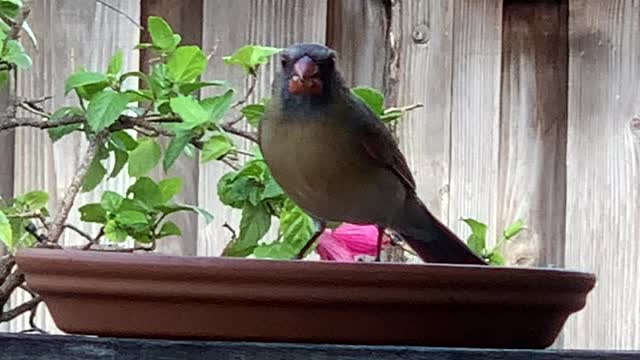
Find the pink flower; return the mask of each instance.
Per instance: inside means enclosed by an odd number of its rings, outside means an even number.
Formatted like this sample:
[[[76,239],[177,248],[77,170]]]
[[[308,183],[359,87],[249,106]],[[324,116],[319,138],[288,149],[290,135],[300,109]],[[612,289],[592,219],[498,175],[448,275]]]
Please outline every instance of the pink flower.
[[[352,262],[356,261],[356,256],[363,255],[376,256],[377,251],[378,231],[377,227],[373,225],[359,225],[344,223],[334,230],[327,229],[320,235],[316,251],[322,260],[329,260],[347,262]],[[387,241],[386,236],[383,239],[383,243]]]

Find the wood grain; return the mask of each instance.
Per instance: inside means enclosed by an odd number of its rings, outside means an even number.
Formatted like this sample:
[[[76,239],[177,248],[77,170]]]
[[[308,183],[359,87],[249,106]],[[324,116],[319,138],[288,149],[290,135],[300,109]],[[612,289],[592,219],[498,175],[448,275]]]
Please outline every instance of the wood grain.
[[[416,180],[418,194],[432,213],[446,223],[448,219],[449,195],[448,191],[449,181],[451,136],[450,129],[451,98],[453,50],[453,7],[451,2],[434,1],[409,1],[400,3],[400,19],[391,19],[399,22],[399,34],[395,34],[395,40],[400,42],[399,50],[398,106],[402,106],[419,103],[425,107],[407,113],[397,126],[397,133],[401,147]]]
[[[13,196],[13,184],[14,178],[13,174],[14,168],[14,131],[9,132],[0,133],[0,202],[4,199],[11,199]],[[8,104],[10,91],[10,84],[7,84],[5,90],[0,91],[0,109],[6,109]],[[0,323],[0,332],[8,331],[10,326],[6,323]],[[0,242],[0,256],[6,254],[7,248]]]
[[[206,52],[217,50],[210,62],[205,78],[209,80],[216,79],[227,79],[241,97],[246,92],[248,81],[239,68],[224,65],[221,58],[230,54],[238,48],[247,44],[256,44],[268,46],[285,47],[297,42],[312,42],[325,43],[327,0],[284,0],[274,1],[241,0],[231,2],[223,0],[204,0],[203,47]],[[230,169],[221,163],[208,163],[201,167],[199,177],[199,205],[211,211],[215,216],[215,220],[206,227],[200,219],[200,233],[198,247],[198,255],[219,255],[230,239],[230,233],[222,226],[227,223],[237,230],[241,213],[219,203],[216,186],[219,178]],[[257,101],[261,98],[270,96],[274,67],[274,63],[270,63],[262,69],[256,91],[249,101]],[[271,236],[276,233],[272,231]]]
[[[383,1],[352,1],[330,0],[328,4],[327,25],[327,45],[338,52],[337,64],[348,86],[368,86],[383,91],[384,86],[383,81],[385,65],[385,32],[386,16]]]
[[[99,338],[72,336],[17,335],[9,334],[0,335],[0,360],[63,360],[101,360],[105,359],[132,360],[144,359],[165,360],[182,360],[187,358],[261,360],[273,359],[286,360],[302,359],[315,360],[443,360],[473,360],[477,359],[494,360],[594,360],[598,359],[617,360],[638,359],[640,352],[586,351],[514,350],[490,349],[435,348],[419,347],[385,346],[325,345],[298,344],[218,342]]]
[[[632,119],[640,116],[640,0],[583,1],[571,0],[569,4],[569,68],[567,166],[567,201],[565,265],[569,267],[596,272],[599,284],[589,298],[586,309],[570,319],[565,332],[565,347],[627,349],[640,348],[640,242],[640,141],[637,128],[638,122]]]
[[[17,96],[33,99],[51,95],[54,99],[45,105],[47,109],[52,110],[64,105],[78,104],[73,96],[64,97],[64,84],[66,77],[82,66],[90,70],[103,71],[117,48],[122,49],[125,55],[122,68],[130,70],[138,68],[138,53],[131,50],[139,39],[138,29],[120,14],[94,1],[74,0],[32,2],[31,25],[40,45],[37,52],[29,46],[27,50],[32,56],[34,64],[33,69],[19,74],[17,86]],[[16,194],[34,190],[47,190],[50,195],[50,208],[55,209],[63,194],[87,146],[87,142],[78,134],[71,135],[53,145],[46,132],[29,129],[18,129],[15,135],[15,178],[14,189]],[[78,196],[74,209],[85,203],[98,200],[102,190],[124,191],[128,185],[128,177],[120,176],[105,183],[92,192]],[[111,0],[107,2],[134,18],[139,18],[139,6],[137,2]],[[81,225],[83,229],[93,233],[97,232],[97,227],[79,223],[79,213],[73,209],[68,222]],[[41,308],[38,325],[52,329],[56,328],[49,316]],[[67,232],[62,240],[64,244],[85,243],[79,236]],[[23,317],[16,320],[10,328],[13,332],[29,327]],[[21,292],[14,301],[20,302],[30,298]],[[136,86],[137,82],[131,82],[127,86]]]
[[[0,132],[0,199],[11,199],[13,195],[14,167],[14,144],[15,133],[14,131]],[[9,93],[11,84],[7,83],[5,89],[0,92],[0,109],[5,110],[9,104]]]
[[[141,22],[145,28],[148,16],[160,16],[167,21],[174,31],[182,36],[182,45],[202,45],[202,36],[203,4],[202,0],[189,1],[189,6],[176,6],[176,0],[141,0]],[[182,229],[182,235],[164,238],[157,242],[157,252],[175,255],[193,255],[197,254],[198,219],[197,215],[189,212],[174,214],[171,219]],[[156,179],[172,177],[181,177],[183,181],[182,192],[173,199],[177,202],[185,204],[198,205],[198,179],[199,167],[197,155],[192,158],[182,155],[166,174],[160,165],[153,172],[152,176]],[[147,52],[141,52],[140,64],[142,68],[148,68],[148,61],[151,55]],[[148,32],[142,32],[141,41],[148,42],[150,37]],[[169,143],[168,139],[161,139],[160,143],[166,148]]]
[[[495,229],[497,224],[497,200],[496,191],[498,179],[499,127],[502,23],[502,0],[481,0],[475,1],[455,0],[453,16],[453,70],[451,110],[451,159],[449,165],[450,198],[448,222],[455,232],[465,237],[469,232],[460,219],[470,217],[486,223],[490,229]]]
[[[494,234],[500,239],[503,228],[518,218],[524,219],[527,229],[506,246],[505,255],[508,264],[547,266],[562,266],[564,257],[565,201],[565,162],[567,111],[567,6],[563,1],[532,2],[508,1],[504,6],[500,143],[497,203],[498,219]]]

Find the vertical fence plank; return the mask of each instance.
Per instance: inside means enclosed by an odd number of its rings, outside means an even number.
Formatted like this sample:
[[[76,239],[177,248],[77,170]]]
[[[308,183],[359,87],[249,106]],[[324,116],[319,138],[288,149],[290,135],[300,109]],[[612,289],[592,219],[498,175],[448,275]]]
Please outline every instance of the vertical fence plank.
[[[142,0],[141,7],[142,24],[146,27],[146,21],[149,16],[160,16],[167,21],[174,31],[182,35],[182,45],[202,45],[202,34],[203,4],[202,0],[194,0],[189,2],[189,6],[176,6],[175,0]],[[182,235],[164,238],[157,242],[157,252],[178,255],[195,255],[197,251],[198,222],[197,215],[190,212],[175,214],[172,219],[182,230]],[[197,205],[198,199],[198,176],[199,170],[197,157],[191,158],[182,155],[176,161],[168,173],[163,172],[161,165],[153,171],[154,178],[181,177],[183,181],[182,192],[175,197],[176,202],[193,205]],[[142,67],[147,68],[150,53],[142,51],[140,61]],[[142,41],[149,42],[149,32],[143,32]],[[164,146],[168,145],[168,139],[159,140]]]
[[[346,83],[350,86],[369,86],[383,91],[383,84],[385,57],[385,9],[383,1],[352,1],[330,0],[328,5],[327,24],[327,45],[337,51],[339,68],[344,77]]]
[[[564,255],[565,172],[567,77],[567,24],[566,3],[560,0],[540,2],[506,1],[504,8],[503,32],[502,95],[500,146],[500,164],[498,194],[498,209],[497,235],[501,236],[502,229],[515,219],[522,218],[528,227],[506,249],[506,261],[510,263],[562,266]]]
[[[398,26],[391,26],[400,32],[392,35],[394,42],[399,42],[399,69],[397,83],[397,105],[402,106],[420,103],[423,107],[406,114],[397,127],[397,132],[401,148],[416,179],[418,193],[430,210],[446,224],[448,216],[448,190],[450,153],[450,115],[451,111],[452,53],[453,40],[452,33],[453,9],[452,2],[432,0],[434,1],[406,1],[400,3],[399,17],[390,20],[399,22]]]
[[[40,45],[39,50],[27,49],[33,56],[34,64],[33,69],[19,73],[17,95],[30,99],[53,95],[53,100],[45,105],[50,110],[66,104],[76,104],[75,97],[64,97],[64,84],[66,77],[82,66],[90,70],[104,70],[111,56],[117,48],[123,49],[125,55],[123,65],[124,69],[133,70],[138,68],[139,60],[136,52],[131,50],[139,39],[139,30],[123,16],[97,2],[80,0],[32,1],[31,25]],[[16,131],[15,148],[15,194],[42,188],[50,193],[50,207],[55,209],[71,179],[87,145],[83,138],[78,134],[70,136],[53,145],[45,132],[29,129],[20,129]],[[78,196],[74,209],[84,203],[96,200],[100,191],[107,188],[122,191],[127,187],[127,179],[121,176],[108,182],[93,192]],[[139,2],[110,0],[108,3],[134,18],[139,18]],[[42,309],[37,323],[44,328],[54,329],[54,324]],[[11,323],[11,331],[17,331],[29,326],[24,316]],[[67,244],[81,240],[67,233],[62,241]],[[79,223],[79,214],[73,209],[68,222]],[[27,299],[26,294],[19,294],[16,301],[20,302]],[[97,231],[96,227],[85,227],[91,232]]]
[[[241,46],[248,44],[258,44],[279,47],[285,47],[296,42],[312,42],[325,43],[327,0],[282,0],[276,1],[240,0],[231,2],[223,0],[204,0],[203,46],[205,51],[216,49],[215,56],[211,59],[206,75],[207,80],[224,79],[229,81],[238,91],[241,97],[248,85],[241,70],[223,64],[221,57],[229,54]],[[201,167],[199,178],[199,205],[214,212],[215,220],[206,227],[201,222],[198,249],[198,255],[219,255],[230,238],[230,233],[222,227],[226,222],[236,229],[239,223],[239,212],[225,206],[219,202],[216,187],[219,178],[230,169],[218,163],[211,163]],[[269,96],[275,63],[271,63],[261,71],[259,83],[250,101],[258,101],[261,97]]]
[[[0,204],[3,199],[10,199],[13,195],[13,186],[14,178],[13,174],[14,168],[14,131],[0,133]],[[5,90],[0,91],[0,109],[6,109],[9,103],[10,97],[10,83],[7,83]],[[9,327],[7,323],[0,323],[0,332],[8,331]],[[6,253],[6,249],[2,243],[0,243],[0,256]]]
[[[8,131],[0,133],[0,199],[10,199],[13,195],[14,167],[14,144],[15,132],[13,131]],[[5,110],[9,104],[10,95],[9,88],[10,83],[7,83],[7,89],[0,92],[0,109]]]
[[[495,229],[497,224],[496,191],[498,175],[499,129],[499,103],[500,99],[502,0],[480,0],[476,1],[454,0],[453,29],[453,64],[451,138],[450,187],[449,225],[459,234],[468,234],[466,227],[459,219],[467,217],[472,217],[488,224],[489,229]]]
[[[569,348],[593,348],[636,349],[640,347],[640,243],[640,120],[633,120],[640,116],[640,0],[585,1],[571,0],[569,4],[569,93],[567,156],[567,215],[565,260],[566,266],[596,272],[599,284],[589,298],[587,308],[569,320],[565,333],[565,346]]]

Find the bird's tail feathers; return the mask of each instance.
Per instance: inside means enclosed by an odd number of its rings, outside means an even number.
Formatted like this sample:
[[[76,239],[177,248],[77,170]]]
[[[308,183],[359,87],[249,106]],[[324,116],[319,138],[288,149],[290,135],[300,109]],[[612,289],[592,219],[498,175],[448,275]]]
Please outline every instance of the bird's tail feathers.
[[[424,261],[432,263],[467,264],[479,264],[486,265],[486,262],[479,257],[468,248],[465,243],[435,217],[416,196],[410,195],[405,204],[405,210],[403,215],[394,226],[394,230],[398,232],[407,243]]]

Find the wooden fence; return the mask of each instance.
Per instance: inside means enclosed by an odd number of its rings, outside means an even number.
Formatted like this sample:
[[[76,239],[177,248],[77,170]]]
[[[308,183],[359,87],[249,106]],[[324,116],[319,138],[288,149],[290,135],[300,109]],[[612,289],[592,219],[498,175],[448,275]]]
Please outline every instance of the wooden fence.
[[[206,73],[206,79],[227,79],[239,89],[247,86],[241,72],[223,65],[220,57],[247,43],[284,47],[300,40],[326,43],[339,52],[339,65],[350,85],[369,85],[384,90],[390,105],[423,104],[424,108],[410,113],[397,127],[400,142],[417,179],[419,194],[440,218],[462,236],[468,235],[459,219],[470,216],[486,222],[495,237],[508,222],[521,216],[529,228],[506,249],[508,262],[563,267],[596,272],[599,282],[583,311],[569,320],[558,346],[574,348],[640,349],[640,128],[640,89],[640,0],[503,1],[499,0],[141,0],[110,0],[106,2],[143,23],[148,15],[163,15],[188,43],[201,44],[205,52],[215,52]],[[81,0],[33,0],[31,23],[40,43],[32,70],[19,74],[16,86],[17,95],[32,98],[53,94],[53,107],[75,102],[63,96],[64,78],[80,66],[102,70],[117,47],[125,50],[125,69],[136,69],[146,60],[136,51],[128,51],[145,36],[128,19],[97,1]],[[0,194],[7,196],[34,189],[47,189],[52,195],[51,204],[57,203],[86,145],[79,136],[66,138],[53,146],[45,133],[22,129],[0,137]],[[179,221],[186,230],[183,239],[163,240],[159,250],[175,254],[218,256],[230,235],[222,227],[226,221],[236,226],[240,215],[219,205],[215,186],[224,169],[215,164],[200,166],[196,160],[182,159],[172,173],[185,177],[186,185],[181,200],[213,211],[217,219],[207,227],[195,217],[185,216]],[[273,65],[263,71],[254,100],[269,93]],[[107,183],[107,188],[122,190],[128,185],[124,176]],[[79,205],[95,199],[99,189],[78,199]],[[26,320],[21,318],[8,328],[18,331]],[[67,235],[66,244],[75,241]]]

